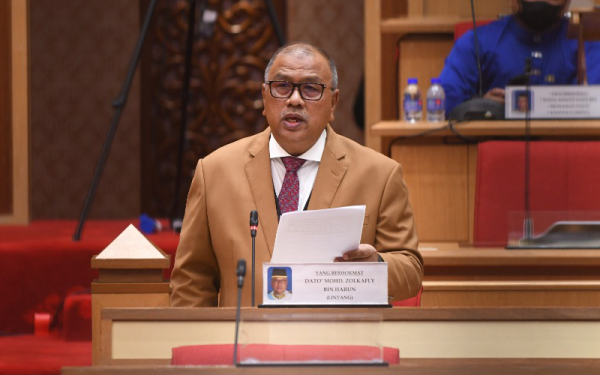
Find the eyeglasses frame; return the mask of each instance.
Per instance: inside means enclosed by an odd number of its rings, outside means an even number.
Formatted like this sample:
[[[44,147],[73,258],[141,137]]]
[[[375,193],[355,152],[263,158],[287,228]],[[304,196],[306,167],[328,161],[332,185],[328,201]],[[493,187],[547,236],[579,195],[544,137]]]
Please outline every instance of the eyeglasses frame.
[[[293,83],[288,81],[282,80],[270,80],[266,82],[269,87],[269,91],[272,97],[276,99],[290,99],[297,87],[298,88],[298,92],[301,98],[306,101],[319,101],[323,96],[324,91],[328,86],[324,84],[315,82],[311,82]],[[304,84],[309,84],[318,85],[322,87],[321,95],[318,98],[314,99],[305,98],[300,90],[300,86]],[[285,97],[278,97],[273,95],[272,88],[271,84],[275,82],[283,82],[292,85],[292,89],[290,92],[289,96]]]

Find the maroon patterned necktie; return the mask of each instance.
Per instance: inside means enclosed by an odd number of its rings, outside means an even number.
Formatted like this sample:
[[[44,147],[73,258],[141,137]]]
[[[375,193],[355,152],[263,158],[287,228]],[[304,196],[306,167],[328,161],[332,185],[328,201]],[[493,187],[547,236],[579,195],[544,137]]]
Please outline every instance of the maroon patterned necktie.
[[[299,200],[299,181],[297,171],[305,162],[305,160],[293,157],[283,157],[281,159],[285,166],[286,172],[278,199],[280,208],[282,214],[290,211],[294,211],[298,210]]]

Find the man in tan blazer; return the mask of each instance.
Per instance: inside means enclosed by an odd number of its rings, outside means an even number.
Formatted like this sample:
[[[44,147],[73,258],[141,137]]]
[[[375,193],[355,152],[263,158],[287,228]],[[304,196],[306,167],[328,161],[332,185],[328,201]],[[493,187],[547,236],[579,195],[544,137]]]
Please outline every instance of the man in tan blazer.
[[[171,280],[173,289],[171,306],[235,306],[237,294],[236,265],[239,259],[251,260],[251,244],[249,216],[251,210],[257,210],[260,217],[256,240],[256,303],[261,304],[262,278],[262,264],[271,260],[278,223],[278,198],[286,172],[281,157],[293,156],[307,160],[297,172],[300,189],[298,207],[312,210],[365,204],[366,210],[360,246],[335,261],[382,261],[388,264],[390,301],[397,301],[417,295],[421,287],[423,268],[407,190],[403,180],[401,165],[385,156],[337,134],[328,123],[332,121],[339,96],[336,66],[325,52],[311,45],[300,43],[284,46],[274,54],[266,70],[262,91],[265,116],[270,127],[261,133],[225,146],[199,161],[189,193],[183,225]],[[251,305],[251,288],[247,282],[242,295],[242,305]],[[252,277],[250,268],[247,275]]]

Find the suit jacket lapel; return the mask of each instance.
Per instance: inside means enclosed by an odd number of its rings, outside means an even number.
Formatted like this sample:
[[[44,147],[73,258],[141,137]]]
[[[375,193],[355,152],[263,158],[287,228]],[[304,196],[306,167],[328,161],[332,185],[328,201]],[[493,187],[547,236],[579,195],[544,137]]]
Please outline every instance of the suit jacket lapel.
[[[331,208],[333,200],[343,179],[348,167],[343,162],[346,152],[340,140],[340,136],[335,133],[329,125],[327,127],[327,139],[312,192],[309,205],[309,210]]]
[[[277,213],[275,203],[275,198],[270,165],[270,157],[268,145],[271,130],[267,128],[264,132],[259,135],[249,148],[250,159],[246,164],[245,168],[246,174],[259,217],[259,225],[266,241],[269,254],[272,255],[278,223]]]

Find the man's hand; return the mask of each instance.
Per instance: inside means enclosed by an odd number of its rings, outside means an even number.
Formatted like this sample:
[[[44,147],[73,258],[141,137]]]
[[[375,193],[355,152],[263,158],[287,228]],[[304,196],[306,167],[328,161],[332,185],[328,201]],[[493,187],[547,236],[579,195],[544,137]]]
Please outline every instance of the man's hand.
[[[371,245],[369,244],[360,244],[358,249],[352,250],[345,253],[342,257],[338,257],[334,259],[334,262],[378,262],[379,259],[377,250]]]
[[[490,99],[500,103],[504,103],[505,101],[505,90],[501,88],[493,88],[484,95],[485,100],[486,99]]]

